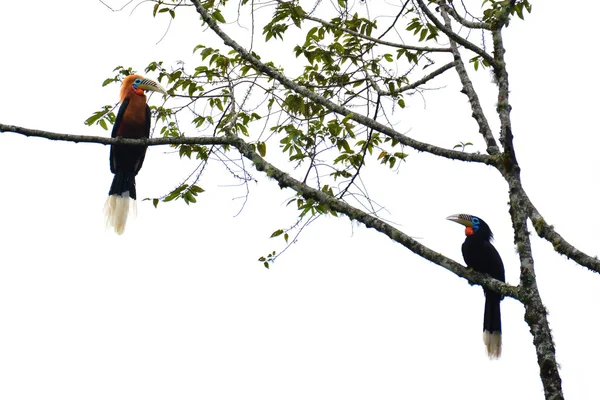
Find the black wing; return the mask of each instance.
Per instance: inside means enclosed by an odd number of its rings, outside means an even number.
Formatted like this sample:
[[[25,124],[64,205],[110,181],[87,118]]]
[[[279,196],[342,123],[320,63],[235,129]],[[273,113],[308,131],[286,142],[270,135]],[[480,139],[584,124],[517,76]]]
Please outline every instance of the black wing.
[[[115,139],[120,126],[127,107],[129,103],[130,99],[125,99],[125,100],[120,107],[112,130],[111,137]],[[112,174],[116,173],[116,163],[114,151],[114,145],[111,145],[110,152],[110,167]]]
[[[149,139],[151,124],[151,114],[150,109],[148,105],[146,105],[146,118],[144,132],[144,136]],[[143,147],[139,159],[135,166],[135,173],[137,176],[137,174],[140,170],[143,164],[147,147]]]
[[[489,263],[489,274],[494,278],[503,282],[505,282],[505,272],[503,264],[501,257],[498,252],[495,248],[491,243],[487,242],[484,246],[488,255]]]
[[[150,108],[146,103],[146,117],[145,136],[147,138],[149,138],[150,134],[151,122],[151,113]]]
[[[502,260],[499,254],[495,248],[490,242],[486,241],[470,240],[468,237],[463,244],[462,249],[463,257],[468,267],[472,268],[476,271],[488,274],[494,278],[505,282],[505,273]]]

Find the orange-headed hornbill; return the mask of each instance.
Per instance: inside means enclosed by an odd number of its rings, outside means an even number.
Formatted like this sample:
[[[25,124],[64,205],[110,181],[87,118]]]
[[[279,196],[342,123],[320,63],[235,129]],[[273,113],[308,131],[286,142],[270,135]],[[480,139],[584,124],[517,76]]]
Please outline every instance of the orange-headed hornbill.
[[[503,263],[499,254],[491,242],[493,235],[488,225],[480,218],[466,214],[456,214],[446,218],[465,226],[466,238],[462,246],[462,254],[467,267],[479,272],[488,274],[495,279],[505,282],[505,273]],[[500,303],[503,297],[498,293],[484,288],[484,293],[486,298],[485,305],[483,329],[483,339],[487,349],[487,353],[490,358],[500,358],[502,346]]]
[[[130,201],[135,202],[136,195],[135,177],[141,168],[145,157],[146,147],[140,146],[111,145],[110,152],[110,171],[115,174],[105,206],[106,220],[107,226],[111,226],[119,234],[123,233],[127,219]],[[157,83],[138,75],[130,75],[123,80],[120,95],[120,101],[121,105],[112,130],[112,137],[134,138],[136,139],[149,137],[151,119],[150,110],[146,102],[145,90],[160,92],[166,94],[166,90]]]

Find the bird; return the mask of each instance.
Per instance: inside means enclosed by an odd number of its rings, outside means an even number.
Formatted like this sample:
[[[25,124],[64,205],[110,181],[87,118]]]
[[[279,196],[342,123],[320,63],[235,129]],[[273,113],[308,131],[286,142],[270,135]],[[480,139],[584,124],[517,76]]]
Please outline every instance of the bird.
[[[505,282],[505,272],[502,260],[498,252],[492,244],[493,234],[488,225],[480,218],[467,214],[455,214],[447,217],[447,219],[465,226],[465,232],[466,238],[462,246],[462,253],[466,266],[476,271],[490,275],[493,278]],[[486,347],[488,358],[493,359],[500,358],[502,350],[502,336],[500,303],[503,297],[500,293],[484,288],[485,302],[483,329],[483,340]]]
[[[113,144],[110,148],[110,169],[114,176],[104,208],[107,227],[113,229],[119,235],[124,232],[131,202],[135,208],[136,190],[135,177],[141,169],[144,160],[147,146],[137,146]],[[145,91],[152,91],[167,94],[166,90],[159,84],[151,80],[138,75],[129,75],[123,79],[120,91],[120,107],[112,131],[111,138],[119,137],[136,139],[149,138],[151,117],[150,109],[146,102]]]

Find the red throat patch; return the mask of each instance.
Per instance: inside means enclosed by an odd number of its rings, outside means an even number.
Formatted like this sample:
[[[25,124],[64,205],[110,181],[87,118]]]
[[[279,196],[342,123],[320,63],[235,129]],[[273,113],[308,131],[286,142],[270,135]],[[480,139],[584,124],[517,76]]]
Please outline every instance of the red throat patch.
[[[465,230],[465,235],[468,236],[474,235],[473,234],[474,232],[472,227],[466,227]]]
[[[137,88],[133,87],[132,86],[132,90],[138,95],[144,95],[144,90],[142,89]]]

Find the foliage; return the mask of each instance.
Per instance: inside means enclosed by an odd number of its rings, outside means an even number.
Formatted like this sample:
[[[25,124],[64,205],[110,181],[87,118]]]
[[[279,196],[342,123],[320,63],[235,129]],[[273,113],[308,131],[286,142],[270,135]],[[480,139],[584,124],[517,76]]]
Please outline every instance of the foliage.
[[[162,137],[179,137],[196,134],[221,136],[240,135],[249,138],[253,147],[264,157],[268,147],[277,147],[304,177],[303,182],[315,181],[318,189],[372,210],[371,199],[364,198],[365,188],[358,176],[368,163],[374,161],[396,172],[409,155],[395,138],[354,122],[352,115],[340,115],[324,105],[279,84],[235,51],[209,47],[201,43],[193,49],[194,61],[168,67],[160,60],[150,62],[143,72],[158,77],[158,81],[168,87],[169,99],[164,105],[150,107]],[[414,45],[406,46],[401,35],[381,43],[390,33],[392,26],[381,27],[377,18],[370,18],[360,6],[351,8],[342,0],[332,7],[319,6],[319,15],[330,14],[329,20],[317,18],[315,10],[305,10],[299,1],[277,1],[270,6],[271,15],[261,30],[265,42],[285,40],[287,46],[292,47],[300,68],[292,81],[311,90],[315,95],[393,126],[395,115],[406,107],[406,95],[423,92],[423,84],[412,87],[411,83],[423,77],[425,70],[445,59],[448,50],[437,46],[441,30],[417,8],[404,3],[395,21],[405,21],[405,32],[414,36]],[[232,149],[226,146],[173,145],[181,157],[198,160],[200,166],[190,176],[164,196],[151,199],[154,205],[178,199],[193,204],[201,190],[194,190],[206,163],[218,152],[224,164],[234,164],[236,168],[226,167],[234,179],[249,180],[249,173],[240,170],[225,154]],[[523,16],[523,10],[531,11],[530,2],[485,0],[480,20],[495,23],[505,14]],[[115,121],[114,106],[106,105],[85,121],[87,125],[98,124],[105,130]],[[216,22],[224,24],[229,11],[228,0],[201,2]],[[298,208],[300,220],[308,215],[332,213],[323,206],[298,197],[293,203]],[[167,15],[172,21],[183,4],[153,0],[152,17]],[[103,86],[120,83],[124,77],[135,72],[130,68],[119,66],[112,71],[116,74],[103,81]],[[480,66],[489,67],[489,63],[476,54],[469,59],[476,72]],[[251,8],[253,4],[243,0],[240,6]],[[236,16],[239,21],[244,12],[242,7]],[[263,16],[269,11],[262,7]],[[267,62],[268,67],[279,68]]]

